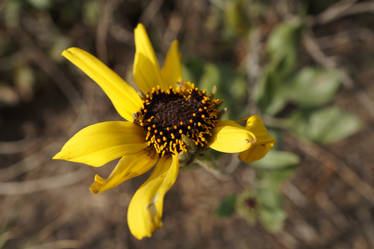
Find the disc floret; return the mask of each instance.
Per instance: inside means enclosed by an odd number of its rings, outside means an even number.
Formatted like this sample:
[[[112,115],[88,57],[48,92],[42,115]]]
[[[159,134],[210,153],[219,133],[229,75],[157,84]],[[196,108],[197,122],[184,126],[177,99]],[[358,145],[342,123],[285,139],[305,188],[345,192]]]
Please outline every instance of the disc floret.
[[[158,86],[145,95],[143,102],[143,107],[136,115],[135,122],[144,128],[148,145],[162,156],[165,154],[177,154],[183,151],[187,151],[187,146],[184,137],[188,138],[198,148],[205,148],[212,134],[212,130],[217,124],[219,117],[218,105],[222,102],[218,99],[207,95],[206,90],[200,90],[191,83],[185,81],[177,87],[164,90]]]

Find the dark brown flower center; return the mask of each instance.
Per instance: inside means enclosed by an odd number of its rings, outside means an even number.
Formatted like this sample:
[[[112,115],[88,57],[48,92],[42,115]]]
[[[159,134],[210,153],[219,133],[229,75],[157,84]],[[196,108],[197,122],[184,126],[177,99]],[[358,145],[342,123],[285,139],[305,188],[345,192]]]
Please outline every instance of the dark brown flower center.
[[[136,114],[135,123],[143,127],[146,133],[146,140],[150,147],[154,148],[156,152],[162,155],[167,154],[176,154],[182,151],[187,151],[186,138],[193,142],[196,147],[202,148],[206,147],[209,139],[212,135],[212,129],[216,126],[219,116],[218,107],[221,101],[206,95],[206,91],[201,91],[190,83],[187,83],[187,87],[170,88],[167,90],[161,90],[159,86],[146,95],[143,101],[144,107]]]
[[[257,206],[257,202],[255,198],[251,197],[245,200],[245,202],[246,206],[250,209],[255,209]]]

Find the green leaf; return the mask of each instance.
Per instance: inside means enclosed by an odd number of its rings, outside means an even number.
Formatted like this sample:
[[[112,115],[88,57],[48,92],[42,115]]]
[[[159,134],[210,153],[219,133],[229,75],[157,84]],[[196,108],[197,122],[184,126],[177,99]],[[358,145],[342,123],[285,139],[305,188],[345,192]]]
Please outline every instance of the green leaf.
[[[283,143],[283,130],[279,128],[267,127],[268,131],[272,137],[276,140],[276,142],[274,146],[271,151],[280,149],[282,147]],[[280,122],[284,122],[283,120]]]
[[[260,179],[259,187],[265,189],[271,189],[278,190],[283,182],[289,179],[294,173],[296,169],[296,167],[294,166],[290,166],[290,167],[279,169],[270,170],[268,169],[257,169],[258,178]]]
[[[250,165],[263,169],[280,169],[292,166],[299,164],[299,158],[296,154],[289,152],[272,150],[268,152],[268,153],[265,157],[260,160],[253,163]]]
[[[305,68],[297,74],[292,83],[289,90],[289,96],[290,100],[299,105],[305,107],[309,107],[320,106],[325,104],[332,100],[336,93],[341,83],[341,74],[339,71],[331,69],[324,69],[308,67]]]
[[[226,197],[222,200],[219,206],[216,210],[216,215],[219,217],[226,217],[232,215],[235,211],[235,207],[237,198],[238,197],[234,194]]]
[[[206,89],[207,91],[211,91],[211,89],[215,86],[219,87],[221,80],[222,76],[220,71],[217,65],[208,63],[209,64],[205,64],[204,70],[201,78],[199,82],[199,88],[202,89]]]
[[[286,214],[284,210],[280,208],[274,209],[269,209],[263,208],[265,209],[260,209],[259,214],[259,219],[260,221],[263,225],[269,232],[276,233],[282,230],[283,226],[284,226],[284,222],[286,218]]]
[[[358,118],[344,111],[337,107],[333,106],[334,107],[328,107],[323,109],[307,111],[296,111],[288,121],[291,130],[300,136],[310,140],[324,144],[333,143],[355,133],[361,128],[362,124]]]
[[[240,119],[244,115],[249,115],[243,107],[246,103],[247,99],[247,82],[243,76],[235,71],[234,69],[227,65],[217,65],[209,63],[205,65],[203,73],[199,83],[199,89],[205,89],[211,91],[214,87],[218,87],[216,96],[224,101],[221,107],[227,107],[228,111],[226,114],[228,119]]]
[[[284,50],[293,50],[293,46],[297,44],[299,39],[298,35],[299,35],[298,31],[300,30],[300,25],[301,25],[300,21],[295,19],[291,22],[284,22],[277,25],[273,30],[269,37],[267,44],[267,49],[272,56],[279,54],[285,55],[283,54],[285,54]]]
[[[280,82],[276,72],[275,73],[271,70],[268,69],[262,77],[259,82],[255,90],[255,99],[259,108],[262,112],[267,114],[274,115],[280,111],[287,103],[287,81]]]
[[[86,25],[95,26],[100,16],[100,5],[98,1],[90,0],[85,2],[83,8],[82,7],[83,15],[83,20]]]
[[[281,230],[283,226],[284,221],[286,217],[286,213],[283,209],[283,197],[280,189],[280,183],[284,180],[288,178],[293,171],[289,169],[285,169],[281,170],[275,170],[263,172],[260,176],[260,180],[258,186],[257,196],[259,203],[259,220],[269,232],[277,232]]]
[[[277,184],[273,184],[273,182],[271,181],[262,181],[259,185],[259,187],[257,195],[258,199],[261,204],[262,207],[273,208],[277,208],[281,206],[282,204],[282,198],[281,194],[279,190],[279,185]]]
[[[267,50],[269,54],[269,62],[255,90],[255,99],[258,106],[263,113],[274,115],[280,111],[285,105],[288,99],[290,81],[289,79],[295,68],[297,59],[302,27],[300,20],[295,19],[295,22],[289,22],[278,25],[270,35],[267,45]]]
[[[17,0],[12,0],[14,1],[6,1],[5,4],[3,12],[3,16],[5,24],[7,27],[14,28],[18,26],[19,25],[20,17],[21,12],[22,8],[21,2]]]
[[[279,73],[282,75],[290,73],[294,68],[296,62],[299,45],[301,36],[302,24],[299,19],[295,19],[291,22],[287,22],[279,24],[274,30],[271,34],[267,43],[267,49],[269,54],[271,58],[270,63],[277,67]]]
[[[243,0],[235,0],[233,1],[227,1],[224,10],[225,18],[225,22],[230,30],[234,33],[238,35],[244,35],[248,33],[251,26],[248,14],[248,10],[247,8],[248,4],[247,1]]]
[[[183,72],[183,80],[191,81],[192,82],[197,83],[199,82],[202,75],[203,75],[204,69],[204,61],[203,61],[199,58],[188,58],[183,61],[183,68],[182,66]]]
[[[183,80],[193,82],[195,82],[195,78],[193,74],[193,73],[190,68],[189,68],[184,64],[182,64],[182,70]]]
[[[28,0],[29,3],[34,7],[38,9],[40,9],[44,10],[50,8],[52,4],[52,1],[50,0]]]
[[[281,184],[293,174],[296,168],[295,167],[299,162],[298,156],[292,153],[283,151],[278,151],[272,150],[264,158],[253,164],[256,166],[256,173],[258,178],[257,193],[257,197],[259,204],[258,216],[259,220],[269,232],[277,232],[281,230],[286,218],[286,214],[283,208],[283,198],[281,190]]]

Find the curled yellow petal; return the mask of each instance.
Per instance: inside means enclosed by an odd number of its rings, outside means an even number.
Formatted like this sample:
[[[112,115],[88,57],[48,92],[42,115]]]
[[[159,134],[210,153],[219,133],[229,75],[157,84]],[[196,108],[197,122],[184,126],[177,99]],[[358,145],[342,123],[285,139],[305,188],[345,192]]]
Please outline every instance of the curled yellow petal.
[[[182,80],[182,67],[180,59],[181,55],[178,49],[178,42],[179,41],[175,40],[170,47],[166,57],[165,62],[161,70],[161,74],[163,81],[166,85],[167,86],[175,86],[176,82],[181,82]]]
[[[99,85],[110,99],[117,111],[122,117],[130,121],[133,121],[133,114],[139,111],[142,107],[142,103],[141,99],[133,88],[124,81],[119,75],[114,72],[98,59],[84,50],[73,47],[62,52],[62,55],[83,71],[85,73]]]
[[[140,90],[144,93],[150,92],[152,88],[160,85],[162,89],[166,89],[167,87],[162,80],[160,69],[155,53],[146,31],[142,24],[138,24],[134,31],[135,42],[136,50],[135,54],[133,72],[134,78]]]
[[[213,137],[209,147],[213,149],[221,152],[230,153],[236,153],[244,151],[250,148],[251,145],[255,138],[251,132],[245,128],[232,121],[221,121],[215,128],[213,131]]]
[[[162,221],[161,221],[163,209],[163,200],[166,193],[174,183],[177,177],[179,169],[179,165],[177,156],[171,157],[162,157],[157,165],[148,179],[137,191],[130,202],[127,215],[128,225],[131,232],[137,239],[141,239],[145,237],[151,237],[152,233],[158,228],[162,226]]]
[[[260,117],[256,115],[249,117],[246,124],[246,129],[252,132],[256,138],[254,143],[250,147],[249,149],[239,154],[239,158],[243,161],[249,163],[260,159],[265,156],[268,152],[274,145],[276,141],[268,132],[262,121]]]
[[[144,130],[140,127],[130,122],[122,121],[110,121],[91,125],[79,131],[69,140],[65,144],[59,153],[58,153],[52,158],[87,164],[96,167],[101,166],[108,162],[123,156],[124,155],[138,152],[144,149],[147,145],[145,138]]]
[[[102,178],[98,175],[95,176],[95,180],[90,188],[91,192],[96,194],[115,187],[123,182],[140,175],[143,174],[152,168],[158,160],[157,156],[145,150],[140,151],[140,152],[123,156],[118,163],[107,179]]]

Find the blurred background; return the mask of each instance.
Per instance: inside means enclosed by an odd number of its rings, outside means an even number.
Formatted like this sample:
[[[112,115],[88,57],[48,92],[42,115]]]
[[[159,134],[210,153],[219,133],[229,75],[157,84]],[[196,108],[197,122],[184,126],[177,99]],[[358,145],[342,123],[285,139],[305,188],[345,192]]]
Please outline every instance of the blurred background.
[[[215,248],[259,249],[264,248],[306,249],[311,248],[361,249],[374,248],[374,84],[374,2],[353,0],[212,0],[170,1],[102,0],[1,0],[0,6],[0,248],[8,249],[71,248]],[[85,126],[99,122],[120,119],[110,102],[98,86],[60,55],[62,50],[74,45],[90,51],[133,85],[132,68],[134,52],[133,29],[141,21],[146,27],[161,64],[171,42],[178,38],[182,54],[184,79],[190,80],[211,92],[215,87],[227,110],[224,119],[240,119],[256,113],[260,115],[278,142],[273,150],[262,160],[252,164],[241,164],[236,156],[209,152],[198,162],[183,168],[176,184],[165,198],[164,225],[149,239],[138,241],[130,235],[126,222],[126,211],[130,198],[146,176],[136,178],[100,195],[92,195],[88,189],[96,172],[106,177],[115,163],[97,168],[61,161],[54,161],[50,159],[72,135]]]

